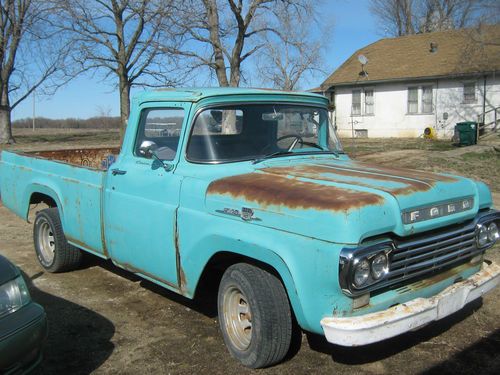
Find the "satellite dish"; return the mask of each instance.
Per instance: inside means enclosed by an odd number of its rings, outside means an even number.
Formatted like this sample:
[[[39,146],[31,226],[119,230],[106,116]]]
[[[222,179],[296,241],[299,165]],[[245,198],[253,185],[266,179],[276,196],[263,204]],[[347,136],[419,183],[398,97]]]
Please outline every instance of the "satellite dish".
[[[359,55],[358,56],[358,60],[362,65],[366,65],[368,63],[368,59],[365,55],[361,54]]]

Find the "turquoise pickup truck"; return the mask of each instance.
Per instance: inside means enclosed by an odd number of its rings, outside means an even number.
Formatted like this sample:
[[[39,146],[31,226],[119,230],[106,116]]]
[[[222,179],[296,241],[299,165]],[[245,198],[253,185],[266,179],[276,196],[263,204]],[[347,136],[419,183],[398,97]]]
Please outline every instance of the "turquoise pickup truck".
[[[2,151],[0,167],[0,192],[4,205],[26,220],[31,207],[42,202],[49,207],[37,212],[34,222],[34,247],[41,266],[50,273],[77,268],[83,251],[112,260],[114,264],[189,298],[195,298],[203,286],[218,284],[218,316],[222,335],[231,355],[246,366],[256,368],[279,363],[288,352],[293,335],[300,329],[324,335],[329,342],[344,346],[359,346],[379,341],[413,330],[458,311],[499,284],[500,267],[484,258],[486,251],[499,239],[500,212],[493,209],[490,191],[485,184],[453,175],[382,167],[351,160],[343,151],[329,118],[327,98],[313,94],[251,89],[213,89],[167,90],[144,93],[135,99],[121,150],[110,148],[48,151],[29,153]]]

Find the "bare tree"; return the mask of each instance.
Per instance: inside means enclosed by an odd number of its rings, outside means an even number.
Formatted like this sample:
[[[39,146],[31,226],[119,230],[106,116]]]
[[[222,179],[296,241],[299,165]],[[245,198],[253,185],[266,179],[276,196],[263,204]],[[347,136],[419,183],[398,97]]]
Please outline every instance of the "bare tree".
[[[307,76],[317,72],[325,73],[323,54],[323,49],[328,40],[328,34],[329,24],[325,24],[315,16],[315,3],[304,4],[303,12],[298,13],[289,11],[286,7],[280,12],[280,34],[268,33],[261,35],[263,47],[260,51],[258,62],[258,73],[264,86],[271,84],[274,88],[291,91],[298,89],[300,84]]]
[[[104,71],[104,80],[114,76],[118,82],[120,104],[121,130],[120,134],[122,139],[124,134],[130,111],[130,90],[134,85],[149,86],[174,86],[174,81],[169,78],[171,72],[163,50],[159,48],[160,42],[164,35],[163,31],[167,28],[166,21],[169,12],[171,0],[56,0],[56,4],[64,19],[62,25],[63,29],[72,33],[74,37],[73,43],[78,53],[75,58],[76,62],[81,66],[83,70],[95,72]]]
[[[415,34],[414,21],[415,16],[414,13],[414,0],[371,0],[371,9],[384,27],[384,34],[399,36],[411,34]]]
[[[51,16],[45,2],[34,0],[1,0],[0,5],[0,143],[15,143],[12,133],[11,116],[12,110],[38,88],[39,92],[50,94],[63,82],[58,80],[63,77],[65,59],[67,51],[58,41],[63,40],[62,36],[51,27]]]
[[[179,47],[164,46],[166,50],[183,58],[191,69],[203,68],[208,67],[215,75],[220,86],[240,86],[243,74],[243,63],[261,49],[264,45],[259,36],[269,33],[280,35],[279,25],[280,11],[285,8],[290,11],[302,12],[304,3],[310,2],[310,0],[194,0],[186,0],[178,3],[175,12],[171,12],[175,17],[170,20],[171,30],[175,30]]]
[[[485,0],[371,0],[371,9],[384,27],[383,34],[395,36],[399,36],[425,32],[429,32],[460,28],[471,26],[476,22],[480,21],[485,13]]]

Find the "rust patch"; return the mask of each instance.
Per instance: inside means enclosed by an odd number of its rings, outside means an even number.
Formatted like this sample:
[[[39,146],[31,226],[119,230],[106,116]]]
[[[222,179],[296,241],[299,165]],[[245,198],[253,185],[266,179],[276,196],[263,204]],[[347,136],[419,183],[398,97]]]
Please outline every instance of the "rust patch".
[[[371,171],[364,172],[338,168],[333,166],[311,165],[303,165],[292,167],[278,167],[268,168],[263,171],[269,173],[283,175],[289,175],[306,178],[315,179],[319,179],[332,182],[341,183],[353,183],[353,181],[341,177],[364,178],[384,182],[393,182],[403,184],[403,187],[398,187],[374,186],[361,181],[355,181],[354,184],[360,186],[378,189],[396,195],[408,195],[417,192],[428,191],[435,183],[431,181],[427,182],[411,180],[404,177],[381,175]]]
[[[263,206],[284,206],[294,209],[307,209],[345,211],[371,205],[377,205],[382,204],[384,200],[381,196],[371,193],[301,181],[280,176],[262,173],[250,173],[220,179],[211,183],[207,190],[207,194],[214,194],[227,195],[257,203]]]
[[[174,243],[176,259],[176,268],[177,274],[178,286],[182,294],[184,294],[187,283],[186,277],[184,271],[182,267],[181,260],[179,240],[179,234],[177,222],[177,209],[176,211],[174,221]]]
[[[28,155],[62,162],[75,165],[98,169],[107,169],[108,165],[107,157],[110,155],[118,156],[120,149],[118,148],[111,148],[96,148],[80,149],[60,150],[40,151],[28,153]]]
[[[446,271],[425,279],[413,284],[407,286],[408,289],[414,291],[425,288],[432,285],[453,277],[462,272],[475,266],[469,263],[464,264]]]
[[[164,284],[174,289],[178,289],[176,285],[166,280],[159,278],[156,276],[132,265],[128,263],[119,263],[114,261],[114,264],[121,268],[137,274],[143,275],[146,277],[156,281]]]
[[[104,186],[100,186],[100,219],[101,223],[100,224],[101,242],[104,256],[109,259],[109,255],[106,243],[105,227],[104,208],[103,210],[104,204]]]

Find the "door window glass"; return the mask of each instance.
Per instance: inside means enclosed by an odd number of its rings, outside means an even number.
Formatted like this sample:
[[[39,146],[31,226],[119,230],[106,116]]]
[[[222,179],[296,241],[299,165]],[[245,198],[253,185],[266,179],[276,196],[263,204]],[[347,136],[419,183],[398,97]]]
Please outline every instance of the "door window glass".
[[[163,160],[173,160],[176,154],[183,122],[184,118],[184,109],[180,108],[153,108],[143,110],[141,114],[141,120],[135,146],[135,156],[143,157],[139,152],[139,148],[144,141],[148,141],[153,142],[153,149],[158,157]]]

